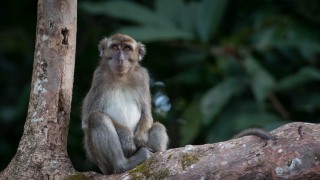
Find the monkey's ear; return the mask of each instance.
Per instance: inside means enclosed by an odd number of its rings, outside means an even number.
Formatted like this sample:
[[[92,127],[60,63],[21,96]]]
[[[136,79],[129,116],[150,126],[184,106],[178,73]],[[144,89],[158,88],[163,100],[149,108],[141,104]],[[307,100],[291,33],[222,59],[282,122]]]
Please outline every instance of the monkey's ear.
[[[99,43],[98,47],[99,51],[99,56],[102,57],[104,50],[107,48],[107,44],[108,38],[104,37]]]
[[[146,50],[145,45],[139,42],[138,41],[137,48],[138,46],[138,51],[139,55],[138,60],[141,61],[144,57],[146,53]]]

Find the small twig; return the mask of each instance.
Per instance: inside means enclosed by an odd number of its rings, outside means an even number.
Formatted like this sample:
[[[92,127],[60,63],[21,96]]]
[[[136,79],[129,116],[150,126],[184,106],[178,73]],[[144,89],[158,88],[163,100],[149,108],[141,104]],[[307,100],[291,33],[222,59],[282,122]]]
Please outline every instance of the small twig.
[[[277,112],[282,116],[282,118],[286,119],[290,119],[291,115],[289,113],[284,107],[279,100],[275,95],[273,92],[271,92],[268,94],[268,98]]]

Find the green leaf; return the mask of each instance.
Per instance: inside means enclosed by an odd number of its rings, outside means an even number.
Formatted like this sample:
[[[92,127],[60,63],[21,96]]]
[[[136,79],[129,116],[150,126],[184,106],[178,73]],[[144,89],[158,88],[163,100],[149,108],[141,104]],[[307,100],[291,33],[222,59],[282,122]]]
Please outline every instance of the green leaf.
[[[187,144],[190,144],[197,136],[201,129],[201,122],[202,116],[200,111],[199,104],[198,102],[195,102],[191,103],[184,113],[182,117],[183,117],[184,121],[180,127],[180,136],[181,138],[180,145],[183,146]]]
[[[222,56],[218,56],[217,58],[216,56],[216,61],[218,68],[220,72],[221,73],[225,76],[234,76],[238,77],[240,76],[244,76],[246,75],[243,70],[241,66],[239,66],[239,64],[235,59],[234,57]]]
[[[197,28],[200,38],[201,42],[206,43],[208,43],[210,39],[215,33],[224,14],[224,13],[228,0],[203,0],[199,11],[198,12],[198,16],[197,21],[198,23]]]
[[[173,84],[177,84],[175,83],[189,85],[194,85],[198,83],[201,79],[202,78],[201,75],[200,71],[202,71],[198,68],[193,68],[195,69],[189,69],[180,73],[177,75],[171,78],[167,81]]]
[[[108,1],[106,2],[87,2],[81,3],[81,8],[88,12],[92,14],[102,14],[111,16],[117,18],[131,21],[145,25],[150,25],[158,27],[172,27],[172,25],[160,16],[155,13],[149,9],[143,6],[137,4],[131,1]]]
[[[178,20],[182,10],[183,10],[185,5],[184,4],[183,0],[157,0],[155,3],[155,7],[157,14],[173,24],[177,23]]]
[[[275,46],[276,41],[278,41],[279,40],[274,37],[277,31],[277,28],[275,27],[268,27],[270,28],[265,28],[262,30],[255,33],[252,38],[255,40],[253,41],[257,41],[255,46],[260,50],[264,50],[269,48],[273,46]]]
[[[227,104],[231,98],[233,96],[238,92],[244,88],[246,84],[242,79],[234,78],[230,79],[227,79],[224,81],[218,84],[214,87],[209,90],[202,98],[201,105],[201,109],[204,116],[204,123],[207,124],[218,115]]]
[[[155,8],[156,6],[156,12],[162,17],[178,28],[191,33],[194,34],[196,29],[197,23],[197,18],[196,13],[197,15],[200,10],[200,3],[198,2],[192,2],[186,3],[182,0],[157,0],[156,3]]]
[[[287,77],[286,77],[279,81],[276,87],[276,90],[280,91],[284,91],[289,90],[308,82],[315,81],[315,80],[320,81],[320,71],[314,67],[310,66],[309,66],[301,68],[297,73],[296,73]]]
[[[313,60],[315,56],[319,51],[320,53],[320,46],[318,42],[314,42],[308,41],[304,40],[306,41],[301,42],[300,40],[300,46],[299,50],[302,56],[307,60],[311,62],[312,62],[312,58]],[[315,38],[315,41],[317,41],[318,38]]]
[[[190,66],[188,67],[193,67],[201,62],[204,62],[207,56],[208,55],[204,52],[199,52],[189,51],[185,51],[187,52],[183,52],[176,56],[175,61],[180,67],[185,67]]]
[[[200,10],[200,4],[197,2],[191,2],[187,4],[182,8],[181,8],[178,22],[177,22],[179,27],[184,30],[193,33],[194,35],[196,30],[197,24],[197,18],[196,13],[197,15]]]
[[[149,41],[164,40],[168,40],[183,39],[188,40],[192,39],[192,34],[189,33],[178,29],[170,28],[159,28],[147,26],[144,26],[140,27],[124,27],[117,30],[117,32],[123,33],[131,36],[140,41],[148,42]]]
[[[295,110],[300,111],[304,111],[310,113],[314,113],[319,112],[320,106],[320,95],[317,93],[310,93],[306,95],[297,95],[296,98],[293,99],[293,106]]]
[[[275,85],[275,81],[271,74],[258,63],[253,57],[249,56],[245,59],[245,61],[244,66],[251,79],[250,85],[253,92],[258,103],[263,103],[266,98],[269,92],[272,90]]]
[[[233,121],[231,121],[233,116],[234,116],[234,113],[222,113],[220,118],[220,116],[219,115],[219,120],[216,122],[215,122],[213,126],[211,126],[209,130],[206,134],[206,138],[208,143],[212,143],[219,142],[230,139],[231,136],[232,138],[233,132],[232,125]]]

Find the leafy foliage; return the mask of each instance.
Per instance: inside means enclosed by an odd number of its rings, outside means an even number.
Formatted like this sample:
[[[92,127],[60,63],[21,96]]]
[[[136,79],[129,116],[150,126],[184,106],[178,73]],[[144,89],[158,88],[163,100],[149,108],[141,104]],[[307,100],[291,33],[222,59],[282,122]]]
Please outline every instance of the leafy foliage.
[[[318,62],[317,57],[319,50],[319,38],[311,28],[302,25],[303,21],[298,21],[289,14],[284,14],[279,10],[285,6],[281,3],[274,5],[264,1],[265,7],[253,3],[260,11],[246,13],[242,8],[227,7],[228,1],[222,0],[203,0],[187,2],[180,0],[173,1],[165,0],[155,0],[153,8],[130,1],[110,1],[98,3],[91,2],[83,3],[82,6],[87,12],[95,14],[106,14],[111,17],[132,22],[130,26],[120,26],[116,31],[128,34],[145,42],[164,42],[168,47],[178,46],[175,55],[171,56],[171,60],[166,67],[176,70],[168,76],[164,75],[168,90],[168,95],[172,99],[173,107],[172,111],[176,111],[175,116],[166,118],[168,120],[181,119],[176,123],[180,128],[180,142],[174,142],[181,145],[193,143],[227,139],[237,131],[253,126],[271,129],[291,120],[299,119],[296,114],[309,115],[305,112],[296,112],[292,107],[290,100],[295,88],[303,88],[308,83],[313,87],[308,91],[315,91],[319,89],[319,85],[313,84],[318,81],[319,69],[315,66]],[[187,88],[188,92],[181,93],[170,88],[184,89],[183,87]],[[225,12],[234,12],[231,16],[231,22],[228,22]],[[182,99],[183,107],[176,108]],[[215,136],[224,137],[221,133],[225,133],[225,138],[211,138]],[[276,5],[278,11],[269,10]],[[222,32],[221,28],[228,28],[227,32]],[[132,7],[125,11],[120,11],[126,7]],[[241,20],[249,17],[249,21]],[[200,131],[204,128],[208,131]],[[244,17],[240,17],[241,12]],[[255,15],[250,17],[250,13]],[[236,104],[244,107],[240,108]],[[219,129],[224,131],[219,133]],[[296,72],[297,68],[301,69]]]
[[[201,105],[202,114],[204,115],[204,123],[207,124],[212,120],[217,117],[220,112],[222,112],[223,108],[228,104],[232,97],[241,91],[245,87],[245,83],[243,79],[235,78],[231,78],[233,79],[227,79],[217,84],[203,95]]]
[[[250,79],[250,85],[253,93],[258,103],[261,103],[266,100],[267,96],[272,89],[273,89],[275,82],[274,78],[260,65],[258,64],[257,60],[253,59],[250,55],[245,60],[244,65]]]

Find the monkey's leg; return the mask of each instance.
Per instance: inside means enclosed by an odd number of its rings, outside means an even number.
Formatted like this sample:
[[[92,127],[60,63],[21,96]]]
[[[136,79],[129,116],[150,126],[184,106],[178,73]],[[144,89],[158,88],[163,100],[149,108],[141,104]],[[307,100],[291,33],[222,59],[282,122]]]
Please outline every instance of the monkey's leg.
[[[165,151],[167,148],[168,141],[169,139],[167,134],[166,129],[161,123],[155,122],[149,131],[149,139],[147,143],[147,147],[151,149],[152,152]]]
[[[119,138],[115,128],[110,118],[104,114],[99,112],[95,112],[90,115],[88,122],[88,129],[89,127],[88,136],[88,140],[91,144],[91,148],[90,152],[93,152],[90,156],[94,158],[97,164],[100,169],[104,174],[117,173],[123,172],[134,167],[147,159],[151,156],[151,152],[144,148],[139,149],[134,155],[129,158],[125,158]]]

